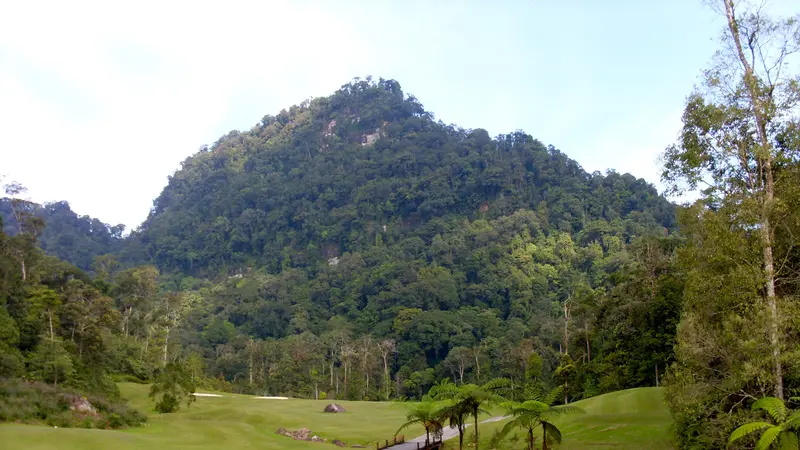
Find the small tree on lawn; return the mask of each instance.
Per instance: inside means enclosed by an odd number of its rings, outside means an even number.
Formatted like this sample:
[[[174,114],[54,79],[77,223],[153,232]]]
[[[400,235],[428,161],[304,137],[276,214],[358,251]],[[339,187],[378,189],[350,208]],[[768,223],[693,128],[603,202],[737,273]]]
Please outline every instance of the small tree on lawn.
[[[191,375],[181,363],[171,362],[166,365],[157,377],[150,390],[149,397],[153,399],[155,403],[155,410],[161,413],[168,413],[180,410],[180,403],[185,399],[188,406],[197,399],[194,397],[195,387]]]

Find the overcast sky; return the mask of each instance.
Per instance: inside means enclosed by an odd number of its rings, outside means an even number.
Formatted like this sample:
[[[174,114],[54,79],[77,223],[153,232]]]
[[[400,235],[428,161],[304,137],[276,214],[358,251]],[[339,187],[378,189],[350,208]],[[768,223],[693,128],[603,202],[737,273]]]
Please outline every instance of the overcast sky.
[[[612,168],[658,183],[658,155],[677,135],[683,103],[715,49],[723,22],[699,0],[574,0],[300,1],[282,2],[261,0],[249,2],[106,1],[6,2],[0,20],[0,173],[25,184],[33,201],[68,200],[76,212],[133,228],[141,224],[168,177],[186,157],[233,129],[248,130],[262,118],[311,97],[328,95],[355,76],[394,78],[440,120],[467,128],[485,128],[493,135],[520,129],[564,151],[589,171]],[[781,13],[797,12],[791,1],[771,0],[772,10]]]

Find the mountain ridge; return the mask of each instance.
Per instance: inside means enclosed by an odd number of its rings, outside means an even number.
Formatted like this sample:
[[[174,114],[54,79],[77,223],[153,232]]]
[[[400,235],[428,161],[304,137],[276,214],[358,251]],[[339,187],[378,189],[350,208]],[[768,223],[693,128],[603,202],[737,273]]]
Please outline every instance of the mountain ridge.
[[[546,213],[564,232],[577,233],[594,218],[612,221],[649,207],[654,213],[646,226],[674,227],[674,205],[662,198],[651,184],[629,175],[589,173],[561,152],[519,131],[492,139],[484,129],[465,130],[436,121],[412,95],[405,95],[396,80],[354,80],[329,97],[319,97],[265,117],[248,132],[233,131],[184,161],[154,203],[150,215],[130,237],[147,250],[127,253],[134,260],[149,260],[168,270],[195,271],[197,259],[210,262],[199,264],[204,270],[265,265],[277,272],[286,258],[265,257],[266,253],[304,253],[311,242],[320,247],[289,266],[305,266],[346,252],[365,248],[355,233],[374,239],[377,232],[402,235],[441,216],[496,218],[519,209],[556,208]],[[574,199],[603,196],[600,205]],[[613,190],[626,191],[626,199],[614,198]],[[277,238],[275,246],[265,242],[270,237]],[[201,233],[192,233],[191,227],[200,227]]]

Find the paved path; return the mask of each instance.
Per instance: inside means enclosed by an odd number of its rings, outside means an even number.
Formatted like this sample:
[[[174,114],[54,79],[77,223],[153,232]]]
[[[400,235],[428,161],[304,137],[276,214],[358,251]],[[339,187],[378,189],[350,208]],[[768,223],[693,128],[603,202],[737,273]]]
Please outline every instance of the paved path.
[[[389,447],[392,450],[417,450],[417,443],[424,444],[427,436],[424,434],[420,436],[404,443]],[[443,429],[442,440],[448,440],[459,436],[458,429],[455,427],[447,427]],[[506,419],[510,416],[496,416],[498,417],[493,417],[480,422],[481,424],[501,421]],[[466,423],[465,427],[469,427],[471,425]]]

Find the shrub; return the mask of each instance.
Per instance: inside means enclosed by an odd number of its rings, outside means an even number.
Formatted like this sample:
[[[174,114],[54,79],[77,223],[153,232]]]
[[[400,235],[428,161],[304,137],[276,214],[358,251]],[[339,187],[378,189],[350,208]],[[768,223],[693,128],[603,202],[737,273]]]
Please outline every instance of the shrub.
[[[96,410],[96,414],[74,411],[70,407],[74,398],[84,396],[79,393],[37,382],[30,382],[17,379],[0,378],[0,421],[18,421],[26,423],[45,423],[52,426],[94,428],[121,428],[141,425],[146,421],[146,417],[136,410],[122,403],[113,402],[104,397],[88,395],[87,399]]]

